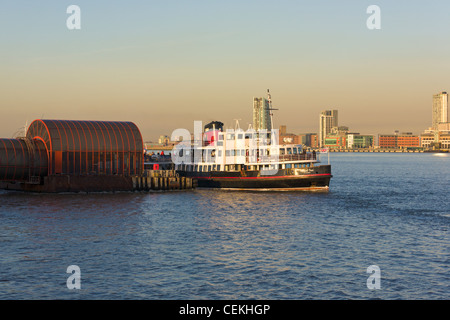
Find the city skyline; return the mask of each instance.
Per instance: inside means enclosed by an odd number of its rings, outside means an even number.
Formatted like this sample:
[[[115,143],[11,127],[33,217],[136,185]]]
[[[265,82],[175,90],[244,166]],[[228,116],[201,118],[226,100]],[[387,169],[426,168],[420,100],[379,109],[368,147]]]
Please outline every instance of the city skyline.
[[[263,96],[267,87],[271,90],[275,111],[273,120],[275,128],[284,123],[294,132],[319,132],[317,116],[322,110],[337,109],[352,131],[368,133],[390,133],[395,130],[419,133],[431,126],[432,95],[449,89],[450,45],[446,38],[450,23],[446,16],[450,4],[444,0],[426,4],[422,1],[330,2],[253,1],[213,3],[201,1],[164,3],[135,1],[131,3],[99,1],[77,1],[73,3],[13,1],[5,3],[0,14],[1,40],[3,49],[1,53],[0,102],[4,115],[0,120],[0,135],[9,138],[28,122],[41,118],[56,119],[133,121],[140,127],[145,140],[152,140],[177,128],[192,130],[193,121],[201,120],[205,123],[218,119],[231,127],[238,117],[243,127],[252,122],[252,97]],[[81,30],[67,30],[67,6],[77,4],[81,10]],[[369,30],[366,24],[368,6],[373,4],[381,7],[381,30]],[[440,43],[439,50],[430,50],[436,43]]]

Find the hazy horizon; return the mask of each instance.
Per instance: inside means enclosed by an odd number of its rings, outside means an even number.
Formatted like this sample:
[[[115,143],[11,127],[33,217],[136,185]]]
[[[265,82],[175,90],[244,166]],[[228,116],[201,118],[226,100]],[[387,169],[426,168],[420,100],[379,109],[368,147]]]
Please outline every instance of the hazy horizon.
[[[351,132],[366,134],[392,133],[396,130],[419,134],[431,126],[432,95],[442,91],[450,91],[449,65],[450,49],[448,35],[450,28],[448,1],[338,1],[208,1],[204,0],[190,1],[45,1],[39,2],[20,0],[4,2],[0,15],[1,40],[0,62],[0,102],[3,114],[0,120],[0,137],[9,138],[25,124],[39,118],[54,119],[131,121],[137,124],[145,141],[157,140],[160,135],[170,135],[175,128],[185,128],[192,131],[195,120],[224,122],[226,126],[234,127],[234,119],[240,119],[241,128],[246,128],[252,120],[252,97],[263,97],[270,88],[275,111],[274,126],[286,125],[289,133],[319,132],[319,112],[328,109],[339,109],[339,125],[348,126]],[[66,27],[67,7],[73,3],[81,8],[81,30],[70,30]],[[366,25],[368,6],[373,4],[381,7],[381,30],[369,30]]]

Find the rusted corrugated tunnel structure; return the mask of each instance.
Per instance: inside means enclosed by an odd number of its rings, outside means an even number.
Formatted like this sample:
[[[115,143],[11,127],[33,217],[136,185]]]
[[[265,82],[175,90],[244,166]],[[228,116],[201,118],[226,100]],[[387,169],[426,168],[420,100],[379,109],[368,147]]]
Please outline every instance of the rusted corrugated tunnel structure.
[[[44,120],[38,119],[31,123],[24,138],[14,139],[0,139],[0,187],[6,189],[28,190],[41,192],[80,191],[103,191],[126,190],[131,189],[131,177],[142,175],[144,171],[143,140],[138,127],[131,122],[89,121],[57,120]]]
[[[43,142],[38,140],[32,141],[23,138],[21,139],[0,139],[0,180],[7,181],[27,181],[32,177],[44,177],[48,171],[48,156]]]

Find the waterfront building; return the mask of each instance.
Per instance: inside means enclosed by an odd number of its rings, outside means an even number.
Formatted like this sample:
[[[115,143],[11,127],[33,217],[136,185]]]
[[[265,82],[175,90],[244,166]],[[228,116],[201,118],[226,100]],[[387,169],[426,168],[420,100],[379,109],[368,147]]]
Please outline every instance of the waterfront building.
[[[450,131],[448,131],[432,132],[428,130],[427,132],[421,134],[421,147],[425,149],[431,149],[435,148],[440,149],[450,149]]]
[[[326,136],[323,144],[322,147],[327,147],[333,149],[345,149],[347,146],[347,136],[348,135],[340,133],[342,134],[338,134],[330,135]]]
[[[413,134],[409,132],[405,133],[399,134],[378,134],[378,143],[380,148],[417,148],[421,146],[420,137]]]
[[[448,115],[448,96],[447,92],[443,92],[433,95],[432,116],[432,130],[439,130],[439,124],[442,123],[447,123],[449,122]]]
[[[408,147],[411,148],[417,148],[421,146],[420,140],[420,136],[412,135],[412,133],[407,133],[409,134],[405,134],[397,136],[397,147],[402,148]]]
[[[318,148],[318,137],[317,133],[305,133],[303,134],[299,134],[300,138],[300,143],[305,146],[313,148]]]
[[[297,144],[295,145],[303,144],[302,141],[302,137],[301,135],[297,135],[292,133],[289,133],[288,134],[286,125],[281,125],[279,128],[279,143],[280,145],[289,144]]]
[[[347,148],[347,137],[349,130],[349,128],[345,126],[339,126],[341,127],[334,126],[336,127],[332,127],[331,132],[327,135],[325,136],[325,140],[322,146],[324,147],[335,148],[343,149]]]
[[[331,132],[331,134],[348,134],[349,130],[349,127],[345,126],[335,126],[337,127],[332,127]]]
[[[159,140],[158,138],[158,142],[159,144],[167,146],[168,145],[172,142],[170,142],[170,137],[167,135],[160,135]]]
[[[310,145],[308,145],[312,148],[318,148],[319,146],[318,139],[318,135],[315,133],[311,133],[307,135],[309,135],[309,140],[308,140]]]
[[[314,148],[318,148],[318,138],[317,133],[305,133],[297,134],[289,133],[288,134],[286,125],[281,125],[279,128],[279,144],[283,145],[284,144],[291,144],[302,145],[306,147]]]
[[[446,122],[448,123],[440,123],[438,126],[438,131],[450,131],[450,122]]]
[[[333,127],[338,127],[338,110],[325,110],[320,113],[319,133],[319,145],[320,147],[324,146],[325,142],[325,138],[331,133]]]
[[[372,135],[364,135],[352,133],[347,135],[347,148],[351,149],[356,148],[373,148],[374,146],[374,136]]]
[[[397,135],[387,134],[379,134],[378,137],[378,143],[380,148],[396,148],[397,146]]]
[[[297,145],[302,144],[301,141],[301,136],[293,134],[287,133],[289,134],[281,135],[279,137],[279,144],[283,145],[286,144],[293,144]]]

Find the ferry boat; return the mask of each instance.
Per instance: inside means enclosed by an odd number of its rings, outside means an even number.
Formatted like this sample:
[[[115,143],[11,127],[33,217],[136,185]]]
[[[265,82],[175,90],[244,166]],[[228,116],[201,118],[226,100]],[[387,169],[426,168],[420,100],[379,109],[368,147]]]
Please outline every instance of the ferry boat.
[[[279,135],[273,130],[254,131],[250,128],[245,132],[239,128],[223,131],[223,124],[217,120],[205,125],[204,130],[196,140],[178,144],[173,150],[173,160],[176,172],[181,176],[188,177],[196,179],[198,188],[209,188],[231,190],[266,191],[328,191],[331,177],[331,164],[320,164],[319,153],[306,151],[302,146],[293,144],[279,145],[277,140]]]

